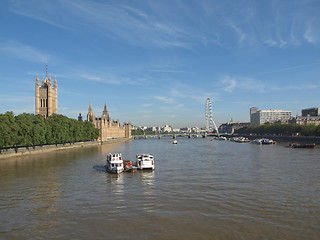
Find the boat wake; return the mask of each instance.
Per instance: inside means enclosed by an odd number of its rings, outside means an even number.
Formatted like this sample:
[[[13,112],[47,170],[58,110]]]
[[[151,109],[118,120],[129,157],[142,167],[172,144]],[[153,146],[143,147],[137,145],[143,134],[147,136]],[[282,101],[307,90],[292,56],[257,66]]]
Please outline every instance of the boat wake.
[[[99,172],[107,172],[105,165],[94,165],[93,168],[94,169]]]

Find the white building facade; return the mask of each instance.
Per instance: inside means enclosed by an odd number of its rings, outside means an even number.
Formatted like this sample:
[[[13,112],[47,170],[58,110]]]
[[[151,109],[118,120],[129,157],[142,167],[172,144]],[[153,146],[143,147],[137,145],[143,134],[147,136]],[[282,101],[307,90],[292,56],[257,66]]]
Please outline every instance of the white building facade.
[[[288,121],[291,117],[292,112],[291,111],[279,110],[258,110],[258,108],[252,107],[254,108],[250,108],[250,118],[251,126],[256,126],[267,123],[284,122],[288,122]]]

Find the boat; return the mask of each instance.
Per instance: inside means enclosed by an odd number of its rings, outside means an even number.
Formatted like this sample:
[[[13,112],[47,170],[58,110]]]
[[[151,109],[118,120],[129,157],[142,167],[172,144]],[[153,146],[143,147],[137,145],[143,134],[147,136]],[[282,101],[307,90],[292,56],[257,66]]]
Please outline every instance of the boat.
[[[174,139],[173,144],[178,144],[178,142],[179,141],[175,140]]]
[[[292,148],[313,148],[315,147],[315,143],[311,144],[303,144],[295,142],[296,143],[292,143],[285,147]]]
[[[136,157],[136,165],[139,170],[150,169],[150,170],[154,170],[154,159],[153,155],[149,154],[137,154]]]
[[[227,140],[227,138],[223,136],[218,136],[220,137],[216,137],[216,140],[220,140],[225,141]]]
[[[243,137],[235,137],[234,136],[233,141],[240,143],[246,143],[251,141],[247,138]]]
[[[253,143],[261,145],[269,145],[276,144],[276,141],[275,141],[271,139],[261,138],[262,139],[257,139],[253,141]]]
[[[124,166],[124,171],[127,172],[135,172],[137,169],[137,167],[133,165],[132,161],[128,160],[123,160]]]
[[[124,171],[124,163],[122,158],[122,154],[120,153],[109,153],[107,156],[107,160],[106,169],[109,173],[113,173],[118,174]]]

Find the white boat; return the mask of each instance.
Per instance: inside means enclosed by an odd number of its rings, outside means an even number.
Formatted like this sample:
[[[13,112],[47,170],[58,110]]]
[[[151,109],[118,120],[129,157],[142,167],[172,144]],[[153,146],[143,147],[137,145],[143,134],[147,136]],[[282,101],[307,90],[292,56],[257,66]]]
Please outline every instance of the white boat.
[[[246,143],[251,141],[247,138],[245,137],[234,137],[232,140],[239,143]]]
[[[146,169],[154,170],[154,159],[153,155],[149,154],[137,154],[136,157],[136,162],[137,168],[141,170]]]
[[[175,140],[174,139],[173,144],[178,144],[178,142],[179,141]]]
[[[263,139],[257,139],[252,142],[260,145],[269,145],[276,144],[276,141],[274,141],[271,139],[261,138]]]
[[[222,136],[218,137],[216,137],[217,140],[221,140],[226,141],[228,139],[226,137]]]
[[[109,153],[107,156],[107,161],[106,168],[109,173],[114,173],[118,174],[124,171],[124,165],[121,153]]]

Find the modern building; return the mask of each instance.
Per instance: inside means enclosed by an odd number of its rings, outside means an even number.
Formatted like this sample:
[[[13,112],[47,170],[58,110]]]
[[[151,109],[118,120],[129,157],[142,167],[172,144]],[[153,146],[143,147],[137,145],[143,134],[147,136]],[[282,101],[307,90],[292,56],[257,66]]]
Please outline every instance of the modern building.
[[[52,81],[51,76],[44,78],[40,87],[39,79],[38,75],[36,79],[35,90],[35,110],[36,114],[39,114],[47,118],[47,117],[58,113],[58,104],[57,85],[57,81],[55,77],[54,83],[52,86]]]
[[[312,108],[302,109],[302,115],[303,117],[312,116],[319,116],[320,112],[320,108],[314,108],[316,107]]]
[[[259,109],[255,107],[251,107],[253,108],[250,108],[250,120],[251,126],[256,126],[267,123],[273,123],[278,122],[287,123],[291,117],[292,112],[291,111],[277,110],[259,110]]]
[[[90,102],[89,108],[87,116],[87,121],[89,121],[93,123],[97,129],[99,129],[100,133],[99,140],[104,141],[114,138],[131,138],[131,123],[126,123],[125,122],[123,126],[120,126],[120,124],[119,120],[114,120],[112,121],[109,115],[106,104],[104,105],[104,109],[102,113],[101,117],[97,117],[93,114],[93,110]]]

